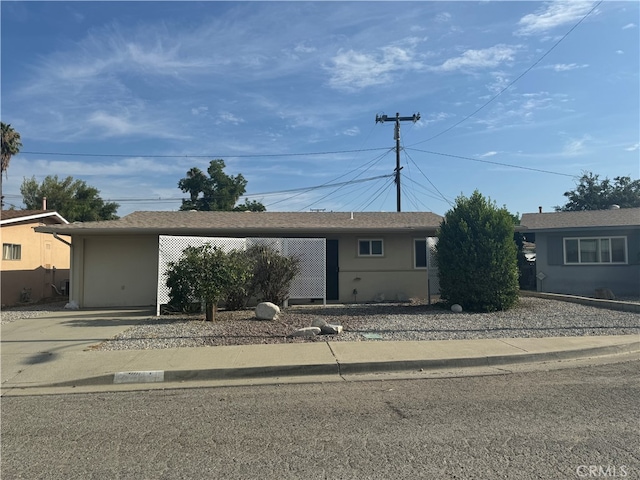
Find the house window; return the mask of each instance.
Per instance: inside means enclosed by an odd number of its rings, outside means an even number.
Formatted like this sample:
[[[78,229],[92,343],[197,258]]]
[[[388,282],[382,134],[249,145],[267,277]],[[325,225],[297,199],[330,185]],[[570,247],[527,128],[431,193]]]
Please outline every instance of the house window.
[[[414,239],[414,269],[425,269],[427,266],[427,243],[426,239]]]
[[[627,264],[627,246],[626,237],[604,237],[602,238],[564,238],[564,260],[565,264]]]
[[[21,245],[17,244],[3,244],[3,253],[2,260],[21,260]]]
[[[383,241],[380,239],[359,239],[358,256],[383,256]]]

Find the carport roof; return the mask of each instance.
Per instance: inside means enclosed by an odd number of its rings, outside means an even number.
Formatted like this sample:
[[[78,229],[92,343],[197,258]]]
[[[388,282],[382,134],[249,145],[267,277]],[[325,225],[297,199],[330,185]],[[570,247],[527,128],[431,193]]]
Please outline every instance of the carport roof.
[[[68,235],[106,235],[137,234],[226,236],[237,235],[247,236],[256,235],[312,235],[336,233],[362,233],[366,234],[399,232],[432,233],[439,227],[443,217],[430,212],[237,212],[165,211],[138,211],[117,220],[77,223],[62,225],[38,227],[35,231]]]

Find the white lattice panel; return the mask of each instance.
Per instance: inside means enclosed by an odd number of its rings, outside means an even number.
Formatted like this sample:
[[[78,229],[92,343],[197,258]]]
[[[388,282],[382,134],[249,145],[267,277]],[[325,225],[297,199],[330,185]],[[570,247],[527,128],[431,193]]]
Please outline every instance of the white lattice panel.
[[[189,246],[198,247],[207,244],[220,248],[226,252],[234,250],[243,250],[255,245],[268,246],[286,256],[293,256],[299,259],[300,271],[291,284],[290,299],[322,298],[326,302],[326,241],[322,238],[239,238],[217,237],[161,236],[159,238],[159,252],[157,298],[157,312],[159,316],[160,306],[169,302],[169,289],[166,285],[166,271],[170,262],[176,262],[180,259],[185,248]]]

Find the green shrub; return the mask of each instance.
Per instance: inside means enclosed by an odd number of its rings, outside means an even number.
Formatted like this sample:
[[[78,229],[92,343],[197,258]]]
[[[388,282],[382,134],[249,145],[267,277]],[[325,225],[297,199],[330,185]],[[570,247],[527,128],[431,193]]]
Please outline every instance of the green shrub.
[[[255,246],[248,249],[247,253],[253,264],[253,278],[251,287],[251,291],[260,293],[263,301],[267,301],[277,305],[281,305],[288,299],[290,287],[293,279],[299,271],[299,261],[297,258],[284,256],[279,253],[270,247],[259,246]]]
[[[494,203],[484,197],[476,190],[470,198],[459,197],[453,209],[446,213],[438,234],[439,239],[436,248],[441,298],[449,304],[459,303],[465,310],[476,311],[492,311],[509,309],[516,304],[518,297],[518,281],[517,248],[514,241],[513,220],[506,208],[498,209]]]
[[[203,302],[205,306],[206,320],[213,320],[218,302],[223,298],[227,291],[227,285],[233,282],[235,273],[226,254],[221,250],[208,244],[200,247],[186,247],[179,261],[169,263],[167,270],[167,285],[170,289],[169,295],[170,299],[169,303],[172,307],[184,310],[196,302]]]
[[[229,262],[230,274],[226,288],[226,294],[224,300],[226,310],[239,310],[246,307],[251,297],[255,295],[254,286],[252,281],[254,268],[254,259],[245,250],[233,250],[226,256]]]

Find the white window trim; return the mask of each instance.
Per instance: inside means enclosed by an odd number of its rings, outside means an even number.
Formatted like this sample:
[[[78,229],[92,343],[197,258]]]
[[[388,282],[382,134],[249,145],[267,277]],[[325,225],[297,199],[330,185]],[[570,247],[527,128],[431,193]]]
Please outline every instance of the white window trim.
[[[600,266],[613,265],[628,265],[628,251],[627,236],[600,236],[598,237],[563,237],[563,257],[564,265],[576,266],[579,265],[596,265]],[[598,255],[600,252],[600,240],[609,240],[610,247],[613,239],[624,239],[624,249],[625,261],[623,262],[616,261],[606,262],[582,262],[581,257],[580,240],[598,240]],[[578,262],[567,262],[567,253],[566,242],[569,240],[578,240]]]
[[[357,251],[358,257],[362,257],[366,258],[373,257],[378,257],[376,258],[384,257],[384,242],[382,238],[359,238],[357,245]],[[372,243],[378,240],[381,244],[381,250],[382,250],[381,254],[375,254],[371,253],[367,254],[360,254],[360,242],[369,242],[369,251],[372,252]]]
[[[416,265],[417,261],[417,249],[416,242],[421,241],[425,242],[425,256],[426,262],[428,265],[428,254],[429,256],[428,247],[428,242],[426,238],[414,238],[413,241],[413,268],[417,270],[427,270],[427,265],[423,266],[425,267],[420,266],[420,267]]]

